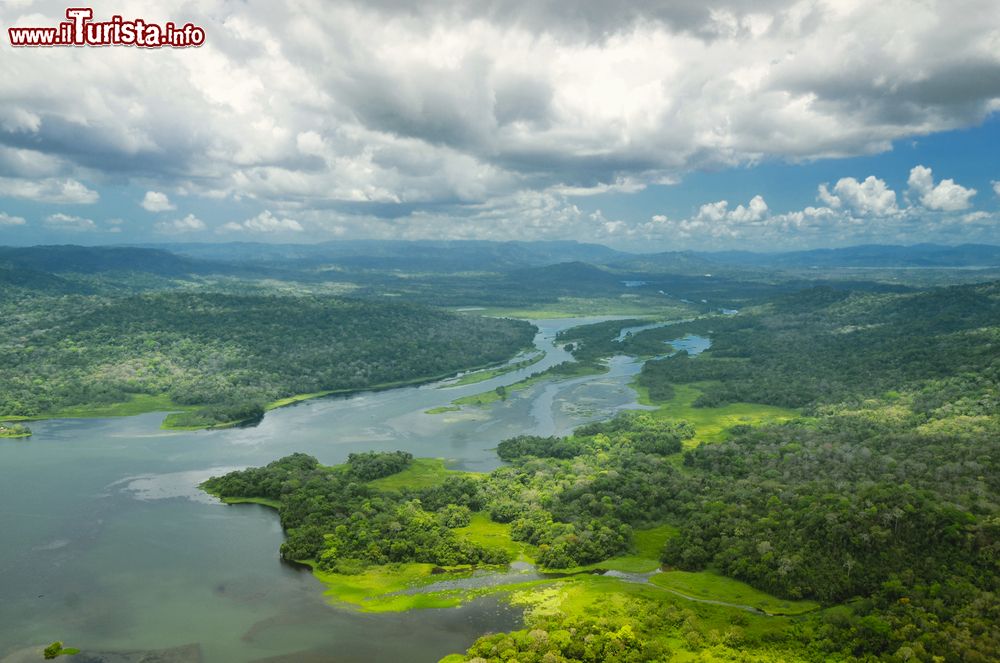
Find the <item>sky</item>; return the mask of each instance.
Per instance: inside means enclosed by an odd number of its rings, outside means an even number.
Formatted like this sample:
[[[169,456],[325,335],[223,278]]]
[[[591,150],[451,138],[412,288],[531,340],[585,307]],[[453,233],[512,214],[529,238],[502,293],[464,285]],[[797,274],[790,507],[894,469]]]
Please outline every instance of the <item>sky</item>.
[[[57,26],[68,5],[47,0],[3,0],[0,11],[0,244],[95,244],[252,241],[307,242],[357,238],[530,240],[574,239],[635,251],[742,249],[783,250],[871,243],[1000,243],[1000,3],[995,0],[800,0],[607,0],[408,1],[238,0],[96,1],[89,4],[98,22],[113,17],[203,27],[206,41],[197,48],[75,47],[13,48],[6,28]]]

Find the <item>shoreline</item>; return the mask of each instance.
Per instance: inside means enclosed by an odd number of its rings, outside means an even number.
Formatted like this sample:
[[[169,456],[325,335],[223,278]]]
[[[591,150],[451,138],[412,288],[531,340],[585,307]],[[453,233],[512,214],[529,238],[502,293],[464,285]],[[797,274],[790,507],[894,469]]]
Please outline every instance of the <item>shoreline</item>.
[[[45,421],[59,419],[95,419],[132,416],[161,412],[166,415],[160,425],[161,430],[176,431],[218,430],[232,428],[255,421],[256,417],[202,426],[172,426],[166,423],[170,414],[195,411],[207,406],[188,406],[172,403],[166,395],[135,394],[130,400],[106,405],[88,406],[70,406],[61,411],[33,416],[0,415],[0,422]],[[264,405],[264,413],[306,401],[335,395],[350,395],[368,392],[378,392],[402,387],[419,386],[449,379],[465,373],[483,370],[502,365],[527,349],[523,347],[504,362],[491,362],[469,367],[465,367],[434,375],[381,383],[369,386],[344,388],[297,394],[272,401]]]

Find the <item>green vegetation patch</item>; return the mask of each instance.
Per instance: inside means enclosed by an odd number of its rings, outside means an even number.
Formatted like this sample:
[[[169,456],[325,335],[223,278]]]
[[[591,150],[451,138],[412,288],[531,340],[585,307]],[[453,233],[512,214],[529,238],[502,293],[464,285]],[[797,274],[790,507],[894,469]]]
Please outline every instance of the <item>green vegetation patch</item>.
[[[487,513],[478,512],[472,514],[469,525],[454,529],[455,534],[464,540],[481,545],[485,547],[504,550],[508,552],[512,560],[533,563],[537,554],[537,547],[524,542],[515,541],[511,540],[511,525],[507,523],[499,523],[491,520]]]
[[[266,506],[277,510],[281,508],[281,503],[279,500],[257,497],[222,497],[222,501],[227,504],[256,504]]]
[[[726,438],[726,432],[735,426],[753,426],[767,424],[780,424],[799,417],[799,413],[791,409],[752,403],[734,403],[718,407],[696,407],[694,404],[702,393],[698,385],[675,385],[673,389],[673,398],[664,402],[655,402],[650,399],[648,389],[636,381],[631,384],[636,390],[641,404],[658,406],[654,416],[669,419],[685,420],[695,427],[695,436],[685,442],[686,448],[692,448],[702,443],[720,442]]]
[[[369,486],[381,491],[392,491],[415,490],[430,488],[441,485],[448,477],[467,476],[481,476],[475,473],[447,469],[445,459],[424,458],[414,459],[406,469],[394,474],[368,482]]]
[[[499,401],[506,400],[510,393],[524,390],[536,384],[552,379],[563,379],[600,374],[607,371],[607,367],[597,362],[584,362],[568,361],[552,366],[545,370],[534,374],[510,385],[498,387],[492,390],[459,398],[452,401],[452,405],[459,406],[469,405],[480,406],[485,406]]]
[[[468,576],[469,569],[454,568],[447,570],[431,564],[408,563],[369,567],[357,574],[343,574],[324,571],[311,564],[314,574],[326,587],[325,594],[333,604],[345,604],[366,612],[395,612],[421,608],[438,608],[453,607],[461,603],[461,595],[455,592],[399,594],[406,590],[420,587],[434,582]]]
[[[747,584],[711,571],[693,572],[673,570],[651,575],[650,582],[657,586],[673,590],[696,599],[709,600],[754,608],[770,615],[796,615],[818,610],[821,604],[813,601],[796,601],[779,598],[756,589]]]
[[[80,649],[73,647],[64,647],[62,642],[56,641],[45,647],[43,651],[43,658],[46,660],[50,660],[66,655],[75,655],[80,653]]]
[[[17,423],[0,423],[0,438],[26,438],[32,435],[31,429],[25,425]]]
[[[441,388],[457,387],[481,382],[529,367],[541,361],[545,356],[545,352],[540,352],[524,360],[515,363],[494,368],[471,372],[445,384]]]
[[[511,602],[525,607],[525,630],[483,636],[463,655],[442,659],[451,662],[468,661],[541,663],[551,661],[632,661],[636,662],[675,661],[728,661],[749,660],[773,663],[811,660],[809,654],[784,637],[789,624],[784,618],[758,616],[733,608],[695,603],[647,585],[632,584],[600,576],[578,576],[558,582],[513,591]]]
[[[172,416],[167,426],[185,428],[222,425],[253,418],[247,415],[316,394],[394,386],[449,376],[472,367],[497,365],[531,345],[536,329],[524,321],[455,315],[441,310],[402,303],[315,296],[236,295],[204,292],[158,292],[143,295],[26,297],[17,302],[16,315],[0,315],[0,416],[31,418],[128,415],[156,410],[174,412],[188,408],[198,412]]]
[[[425,410],[425,414],[431,414],[431,415],[457,411],[462,410],[461,406],[455,405],[451,405],[447,406],[441,406]]]

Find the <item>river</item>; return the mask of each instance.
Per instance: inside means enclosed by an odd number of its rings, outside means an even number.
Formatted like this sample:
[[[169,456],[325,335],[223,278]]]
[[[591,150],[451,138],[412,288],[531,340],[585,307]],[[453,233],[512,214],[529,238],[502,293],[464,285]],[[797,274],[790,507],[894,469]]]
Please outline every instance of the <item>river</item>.
[[[571,357],[552,342],[559,329],[612,318],[533,320],[540,330],[534,342],[547,356],[528,368],[476,384],[450,388],[442,383],[314,400],[269,412],[256,427],[213,431],[167,432],[159,430],[162,413],[110,419],[54,420],[32,423],[32,439],[0,441],[0,662],[22,648],[59,640],[87,651],[150,650],[197,644],[206,663],[237,661],[434,661],[448,653],[463,651],[480,634],[517,628],[521,615],[493,597],[482,598],[460,608],[389,614],[365,614],[326,605],[320,584],[310,574],[281,563],[276,555],[283,536],[275,512],[256,505],[225,506],[196,489],[211,474],[265,463],[298,450],[311,454],[327,465],[343,462],[351,451],[404,449],[418,456],[447,458],[455,468],[486,472],[500,464],[493,450],[498,441],[517,434],[562,434],[583,423],[612,416],[617,409],[635,407],[635,393],[627,386],[642,365],[625,357],[613,358],[607,374],[556,382],[542,382],[489,407],[430,415],[424,410],[449,404],[452,399],[506,385]]]

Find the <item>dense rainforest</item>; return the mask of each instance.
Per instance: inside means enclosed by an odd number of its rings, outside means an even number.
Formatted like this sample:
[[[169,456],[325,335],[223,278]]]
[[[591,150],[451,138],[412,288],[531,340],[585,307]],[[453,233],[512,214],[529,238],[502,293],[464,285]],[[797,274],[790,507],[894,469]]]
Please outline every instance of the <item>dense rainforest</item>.
[[[637,333],[620,346],[662,348],[663,339],[690,332],[711,335],[713,348],[696,359],[682,355],[648,362],[639,378],[654,405],[672,399],[679,384],[699,390],[702,410],[737,401],[799,406],[802,415],[782,424],[731,426],[722,442],[698,444],[696,425],[670,417],[668,408],[628,414],[578,428],[570,437],[519,436],[500,443],[496,452],[507,464],[487,475],[456,473],[431,486],[385,490],[376,484],[388,472],[406,472],[411,459],[399,454],[352,457],[346,465],[327,468],[301,455],[208,481],[206,489],[225,497],[263,497],[277,502],[288,537],[281,551],[286,558],[313,560],[324,570],[349,575],[390,563],[497,565],[511,560],[513,548],[466,535],[471,520],[502,528],[508,541],[526,546],[537,566],[552,570],[608,565],[636,551],[642,533],[660,525],[670,532],[656,550],[664,569],[729,576],[784,600],[815,600],[821,608],[790,618],[746,616],[732,610],[722,631],[697,614],[630,585],[584,575],[549,581],[581,595],[548,609],[540,598],[526,612],[526,630],[480,638],[461,661],[664,661],[680,648],[716,660],[786,660],[993,661],[1000,650],[1000,420],[997,377],[998,283],[901,294],[844,293],[818,288],[778,299],[737,316],[716,317]],[[584,361],[597,361],[628,321],[581,329],[564,336]]]
[[[459,315],[403,303],[316,296],[237,295],[184,292],[157,292],[122,296],[91,295],[35,296],[2,300],[0,308],[0,415],[29,417],[56,413],[72,406],[97,406],[124,402],[138,394],[168,397],[171,404],[201,407],[195,423],[244,419],[259,415],[267,403],[297,394],[354,389],[444,375],[466,368],[505,360],[531,343],[535,329],[527,322]]]

